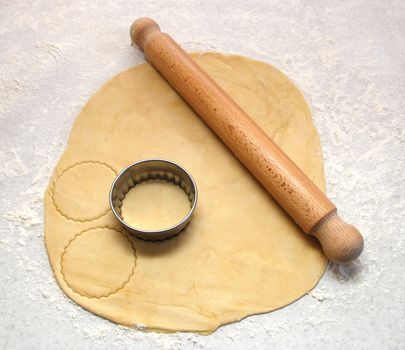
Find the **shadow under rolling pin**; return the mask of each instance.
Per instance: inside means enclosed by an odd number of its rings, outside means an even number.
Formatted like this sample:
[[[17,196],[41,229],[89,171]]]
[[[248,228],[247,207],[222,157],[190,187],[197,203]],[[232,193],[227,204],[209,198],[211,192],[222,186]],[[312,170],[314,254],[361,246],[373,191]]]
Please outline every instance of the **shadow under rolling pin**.
[[[131,39],[145,54],[147,59],[217,135],[302,229],[305,233],[315,236],[320,242],[326,257],[338,263],[347,263],[358,257],[363,249],[363,238],[356,228],[346,223],[338,216],[336,207],[326,196],[268,136],[218,84],[204,72],[198,64],[167,34],[161,32],[157,23],[149,18],[140,18],[131,26]]]

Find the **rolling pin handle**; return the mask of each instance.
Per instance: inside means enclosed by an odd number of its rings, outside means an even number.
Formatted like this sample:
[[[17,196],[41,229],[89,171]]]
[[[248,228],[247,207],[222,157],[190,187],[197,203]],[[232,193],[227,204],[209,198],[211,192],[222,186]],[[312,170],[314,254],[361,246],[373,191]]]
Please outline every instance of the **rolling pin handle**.
[[[308,234],[315,236],[320,242],[324,252],[332,261],[343,264],[349,263],[358,257],[361,253],[363,249],[364,243],[362,236],[358,230],[353,226],[343,221],[338,215],[336,209],[322,219]]]
[[[150,18],[144,17],[136,20],[132,25],[130,31],[130,35],[133,43],[135,44],[143,51],[147,36],[156,31],[160,32],[160,28],[158,24]]]

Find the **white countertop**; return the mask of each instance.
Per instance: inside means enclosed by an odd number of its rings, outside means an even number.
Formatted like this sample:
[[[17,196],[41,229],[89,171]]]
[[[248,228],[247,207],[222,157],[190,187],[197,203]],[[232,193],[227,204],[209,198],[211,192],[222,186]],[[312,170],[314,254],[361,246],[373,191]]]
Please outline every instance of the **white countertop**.
[[[16,0],[0,3],[0,317],[0,348],[11,349],[262,349],[266,348],[279,349],[396,349],[405,348],[405,249],[404,245],[405,187],[405,1],[371,1],[268,1],[166,1],[160,0],[138,1],[51,1],[41,0],[29,2]],[[143,55],[130,46],[129,25],[140,16],[151,16],[186,49],[192,51],[216,51],[241,54],[273,64],[289,76],[305,94],[322,140],[329,194],[344,218],[358,227],[365,237],[365,250],[360,260],[346,267],[331,264],[318,286],[296,303],[272,313],[249,317],[243,321],[223,327],[211,335],[146,333],[118,326],[83,310],[64,295],[53,278],[43,240],[43,194],[53,170],[64,149],[73,121],[88,98],[109,78],[128,67],[143,62]]]

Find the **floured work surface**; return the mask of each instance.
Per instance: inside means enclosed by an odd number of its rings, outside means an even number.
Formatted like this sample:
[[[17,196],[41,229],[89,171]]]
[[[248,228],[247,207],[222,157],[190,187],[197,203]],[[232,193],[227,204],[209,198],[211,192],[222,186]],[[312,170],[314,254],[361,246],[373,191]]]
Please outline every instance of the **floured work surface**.
[[[149,64],[143,64],[123,72],[106,83],[88,102],[75,122],[67,148],[55,170],[45,195],[45,240],[51,264],[59,285],[70,298],[89,311],[123,325],[166,331],[194,331],[207,334],[223,324],[239,320],[247,315],[274,310],[293,302],[314,287],[324,272],[327,261],[315,239],[304,234],[228,150]],[[199,64],[230,94],[317,185],[324,189],[323,164],[319,139],[308,108],[300,92],[282,73],[269,65],[242,57],[208,53],[194,56]],[[132,163],[145,158],[164,158],[177,162],[191,172],[199,188],[199,200],[193,220],[184,232],[172,239],[160,243],[140,241],[123,232],[110,210],[108,203],[109,188],[118,171]]]

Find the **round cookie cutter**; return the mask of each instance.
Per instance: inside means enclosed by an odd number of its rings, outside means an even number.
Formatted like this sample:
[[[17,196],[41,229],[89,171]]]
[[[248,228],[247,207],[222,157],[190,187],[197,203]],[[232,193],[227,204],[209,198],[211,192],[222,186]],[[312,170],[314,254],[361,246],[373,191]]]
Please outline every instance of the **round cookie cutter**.
[[[114,181],[111,188],[109,196],[110,206],[114,214],[124,228],[135,236],[144,240],[155,241],[159,241],[173,236],[181,232],[187,225],[190,221],[194,212],[197,203],[198,193],[196,184],[190,173],[182,167],[174,162],[162,159],[147,159],[136,162],[130,165],[120,172]],[[121,214],[122,202],[130,189],[143,182],[149,180],[162,180],[170,182],[180,187],[188,197],[190,201],[190,209],[186,216],[178,223],[170,227],[158,230],[146,230],[132,226],[125,222]]]

